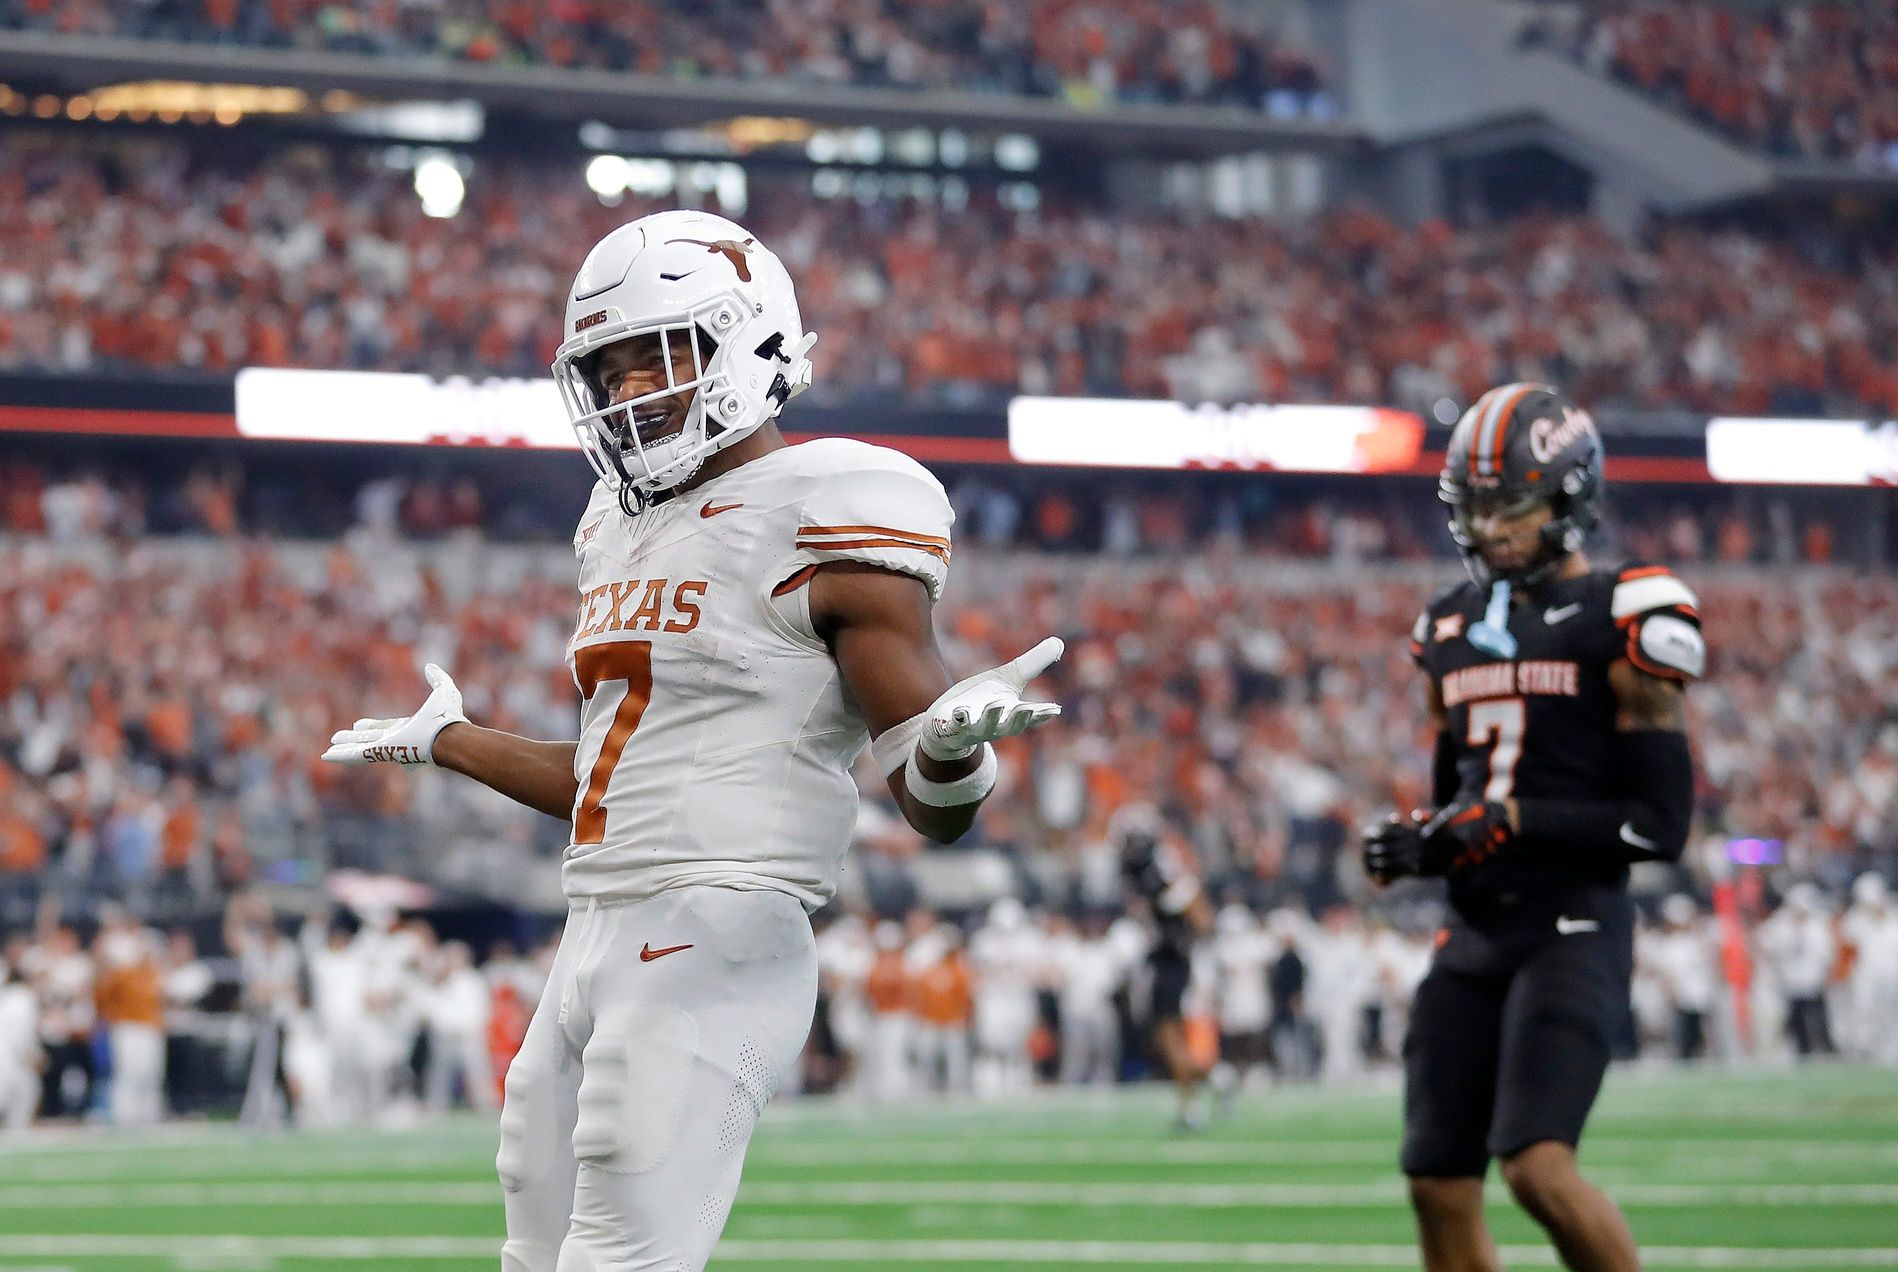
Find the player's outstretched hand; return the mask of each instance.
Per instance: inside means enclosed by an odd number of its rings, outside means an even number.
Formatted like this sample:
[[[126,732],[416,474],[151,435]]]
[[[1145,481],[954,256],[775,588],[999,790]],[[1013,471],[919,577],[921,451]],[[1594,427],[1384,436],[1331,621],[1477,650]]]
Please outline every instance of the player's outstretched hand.
[[[1421,815],[1413,814],[1408,818],[1394,812],[1387,819],[1367,827],[1362,831],[1363,863],[1367,874],[1381,887],[1399,879],[1424,873],[1424,838]]]
[[[1009,662],[959,681],[942,694],[930,708],[930,722],[917,743],[927,756],[946,761],[966,758],[986,743],[1016,735],[1059,715],[1062,708],[1056,703],[1025,701],[1022,695],[1028,683],[1054,663],[1064,651],[1064,642],[1051,636]]]
[[[365,718],[357,720],[349,729],[337,731],[320,759],[341,764],[396,763],[406,765],[433,764],[432,747],[437,734],[450,723],[465,722],[462,695],[451,676],[432,662],[425,667],[425,678],[432,691],[420,709],[411,716],[385,719]]]

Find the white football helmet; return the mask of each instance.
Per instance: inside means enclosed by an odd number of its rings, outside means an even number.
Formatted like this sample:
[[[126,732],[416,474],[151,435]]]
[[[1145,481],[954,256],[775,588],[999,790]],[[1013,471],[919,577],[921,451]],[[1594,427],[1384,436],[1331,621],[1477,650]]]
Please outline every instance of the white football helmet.
[[[551,367],[583,451],[607,487],[641,506],[690,479],[710,455],[748,436],[811,383],[808,353],[816,337],[803,330],[792,281],[778,258],[738,224],[708,212],[677,210],[648,215],[612,231],[589,252],[568,295],[564,337]],[[611,402],[594,374],[595,355],[608,345],[641,336],[658,336],[668,385],[620,403]],[[687,393],[692,397],[680,431],[643,441],[638,427],[643,405],[648,419],[670,410],[660,400]],[[692,377],[679,381],[672,370],[673,340],[690,342]]]

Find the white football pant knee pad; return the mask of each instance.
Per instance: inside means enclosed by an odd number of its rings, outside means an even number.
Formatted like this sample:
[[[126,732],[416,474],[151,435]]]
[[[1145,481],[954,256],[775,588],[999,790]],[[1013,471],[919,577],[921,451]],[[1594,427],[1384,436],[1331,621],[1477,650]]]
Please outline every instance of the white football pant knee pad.
[[[516,1200],[535,1200],[522,1197],[540,1176],[545,1176],[549,1162],[535,1162],[528,1142],[531,1118],[546,1115],[546,1088],[550,1078],[521,1056],[511,1066],[505,1078],[505,1099],[499,1123],[500,1143],[495,1166],[504,1192]],[[504,1244],[501,1255],[502,1272],[554,1272],[564,1228],[535,1234],[518,1231]],[[511,1222],[510,1227],[549,1226],[545,1224],[524,1225]]]
[[[601,1014],[584,1051],[573,1150],[582,1167],[618,1174],[642,1174],[661,1166],[672,1153],[686,1109],[687,1091],[699,1050],[699,1030],[696,1021],[684,1011],[666,1004],[638,1002],[610,1008]]]
[[[529,1185],[532,1165],[527,1144],[527,1135],[531,1104],[535,1102],[545,1078],[534,1073],[530,1064],[521,1057],[510,1066],[504,1082],[505,1097],[499,1121],[500,1140],[495,1165],[503,1190],[512,1193],[521,1192]]]

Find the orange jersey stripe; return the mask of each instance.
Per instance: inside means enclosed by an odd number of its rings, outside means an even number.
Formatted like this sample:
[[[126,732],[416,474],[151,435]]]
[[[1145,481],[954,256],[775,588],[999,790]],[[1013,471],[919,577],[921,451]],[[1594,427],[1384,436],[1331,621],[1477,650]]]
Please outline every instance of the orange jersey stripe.
[[[772,593],[773,597],[780,597],[793,592],[804,586],[817,571],[818,566],[810,565],[794,573],[776,586]]]
[[[839,526],[803,526],[797,532],[800,537],[811,535],[870,535],[908,539],[948,548],[951,544],[950,538],[925,535],[896,528],[872,525],[843,525]]]
[[[901,548],[926,553],[947,562],[949,558],[948,549],[901,539],[877,538],[859,538],[855,539],[825,540],[812,542],[800,539],[798,547],[820,550],[833,550],[871,548]]]
[[[1649,577],[1669,575],[1673,572],[1668,567],[1662,566],[1651,566],[1622,571],[1618,577],[1618,581],[1627,581]]]
[[[1472,409],[1471,414],[1476,423],[1471,432],[1467,473],[1472,477],[1477,474],[1480,461],[1480,442],[1482,434],[1481,421],[1483,417],[1484,405],[1499,390],[1491,389],[1483,394]]]
[[[1623,628],[1630,627],[1651,614],[1659,612],[1683,614],[1700,622],[1700,615],[1695,607],[1682,604],[1661,607],[1659,610],[1650,610],[1628,615],[1615,621],[1617,626]]]
[[[1511,418],[1522,400],[1534,389],[1534,385],[1524,385],[1503,403],[1500,411],[1493,443],[1491,462],[1493,471],[1499,474],[1503,472],[1505,447]]]

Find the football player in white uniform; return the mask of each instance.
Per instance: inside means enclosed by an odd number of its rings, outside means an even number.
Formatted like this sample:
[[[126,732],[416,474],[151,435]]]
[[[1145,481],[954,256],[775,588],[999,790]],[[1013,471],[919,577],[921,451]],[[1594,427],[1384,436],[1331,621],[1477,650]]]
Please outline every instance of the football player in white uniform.
[[[810,380],[810,346],[784,266],[743,227],[704,212],[674,211],[644,217],[612,232],[589,253],[570,292],[554,373],[598,482],[578,527],[579,615],[568,658],[583,700],[579,743],[534,741],[470,724],[449,674],[430,665],[428,701],[408,718],[360,720],[335,735],[327,760],[437,765],[463,773],[526,805],[572,821],[562,880],[572,908],[551,979],[506,1082],[498,1163],[508,1217],[503,1272],[694,1271],[704,1267],[726,1219],[756,1117],[798,1054],[812,1018],[818,972],[807,914],[830,897],[857,812],[850,767],[867,740],[904,816],[921,834],[946,843],[966,832],[997,774],[991,743],[1058,715],[1057,705],[1023,700],[1024,687],[1062,652],[1052,637],[1011,662],[950,685],[930,620],[947,573],[952,512],[937,479],[903,454],[845,439],[786,445],[774,418]]]

